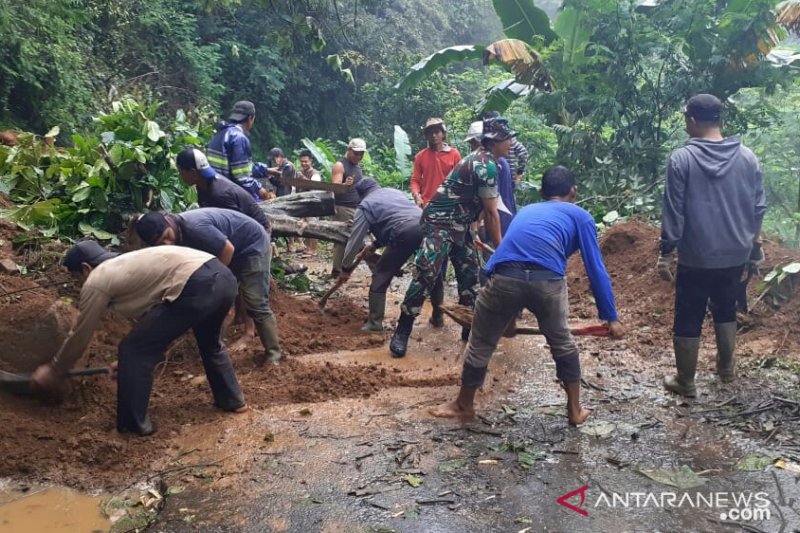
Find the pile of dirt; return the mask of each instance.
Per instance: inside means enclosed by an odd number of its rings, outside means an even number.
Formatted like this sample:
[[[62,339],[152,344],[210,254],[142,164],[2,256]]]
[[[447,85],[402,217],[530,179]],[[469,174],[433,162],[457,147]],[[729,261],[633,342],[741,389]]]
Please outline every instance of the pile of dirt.
[[[661,280],[656,271],[660,233],[659,228],[639,221],[631,221],[611,227],[601,238],[600,244],[606,266],[611,277],[620,318],[628,329],[630,342],[639,346],[671,346],[671,332],[674,309],[674,285]],[[767,339],[782,341],[783,354],[757,353],[753,349],[753,355],[787,355],[800,349],[800,323],[796,320],[800,309],[800,294],[796,294],[788,303],[776,310],[762,303],[754,307],[749,315],[740,316],[742,346]],[[570,292],[570,314],[576,318],[592,319],[598,317],[580,255],[571,257],[567,273]],[[776,266],[800,260],[800,250],[786,248],[776,243],[767,241],[764,245],[766,260],[761,269],[762,277]],[[758,295],[758,279],[753,279],[748,287],[749,302],[754,302]]]
[[[363,349],[382,345],[385,341],[382,335],[366,334],[360,330],[367,318],[367,311],[364,306],[366,302],[358,303],[346,298],[340,298],[329,302],[324,313],[319,310],[318,303],[310,299],[297,297],[282,292],[273,287],[270,297],[270,304],[278,322],[281,346],[284,353],[294,355],[334,351]]]

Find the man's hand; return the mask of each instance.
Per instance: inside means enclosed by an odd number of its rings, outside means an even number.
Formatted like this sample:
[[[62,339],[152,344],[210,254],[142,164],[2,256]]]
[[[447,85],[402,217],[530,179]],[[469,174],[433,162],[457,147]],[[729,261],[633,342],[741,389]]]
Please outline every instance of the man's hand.
[[[656,267],[659,276],[663,281],[674,282],[675,276],[672,270],[672,266],[676,260],[674,252],[669,254],[659,256]]]
[[[761,243],[754,243],[748,260],[748,267],[752,268],[757,269],[762,265],[765,260],[765,255]]]
[[[415,192],[412,196],[415,203],[419,208],[423,208],[424,206],[423,200],[420,194]]]
[[[265,200],[270,199],[266,189],[262,188],[258,190],[258,193],[257,193],[260,199]]]
[[[344,184],[349,186],[353,185],[354,181],[354,177],[350,176],[345,179]]]
[[[626,332],[624,326],[618,321],[611,321],[604,324],[609,328],[610,337],[614,339],[620,339],[624,337]]]
[[[281,174],[281,172],[279,168],[277,167],[272,167],[267,169],[267,173],[268,173],[275,176],[280,176]]]
[[[40,366],[35,370],[31,377],[31,390],[48,393],[57,391],[60,387],[62,380],[58,375],[52,366],[48,363]]]

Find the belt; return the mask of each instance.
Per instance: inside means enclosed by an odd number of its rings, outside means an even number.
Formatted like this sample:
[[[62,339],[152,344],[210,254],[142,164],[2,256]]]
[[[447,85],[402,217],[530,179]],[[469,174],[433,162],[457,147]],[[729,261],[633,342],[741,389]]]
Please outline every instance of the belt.
[[[553,271],[536,264],[531,263],[510,262],[506,263],[501,263],[492,270],[492,275],[498,275],[526,281],[554,280],[563,279],[563,276]]]

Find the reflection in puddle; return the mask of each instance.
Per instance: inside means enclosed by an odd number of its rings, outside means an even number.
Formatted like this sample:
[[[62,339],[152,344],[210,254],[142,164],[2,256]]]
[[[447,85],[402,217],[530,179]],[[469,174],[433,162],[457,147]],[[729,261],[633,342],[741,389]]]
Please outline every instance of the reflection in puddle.
[[[17,492],[0,493],[0,533],[83,533],[106,532],[110,530],[111,522],[104,517],[100,509],[101,498],[86,495],[61,487],[52,487],[21,495]]]

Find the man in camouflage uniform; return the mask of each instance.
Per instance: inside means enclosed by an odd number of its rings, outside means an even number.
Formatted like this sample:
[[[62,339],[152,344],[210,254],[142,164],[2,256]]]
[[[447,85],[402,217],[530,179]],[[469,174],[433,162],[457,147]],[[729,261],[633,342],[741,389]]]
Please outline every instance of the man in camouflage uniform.
[[[460,162],[445,180],[424,210],[422,218],[423,240],[415,259],[416,275],[408,288],[401,309],[401,315],[390,343],[390,350],[393,357],[402,357],[406,354],[408,341],[415,318],[419,315],[426,296],[432,289],[439,276],[445,259],[449,256],[455,270],[459,294],[459,304],[473,306],[477,294],[479,262],[470,228],[483,211],[488,235],[497,247],[501,241],[499,215],[497,209],[497,158],[506,156],[516,133],[509,129],[506,119],[494,118],[484,122],[482,146]]]

